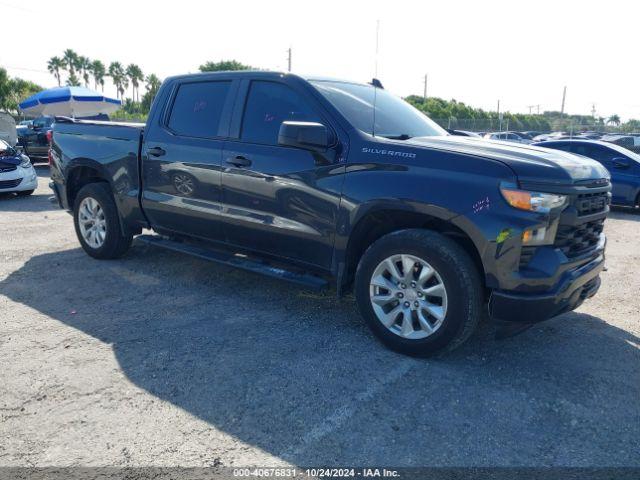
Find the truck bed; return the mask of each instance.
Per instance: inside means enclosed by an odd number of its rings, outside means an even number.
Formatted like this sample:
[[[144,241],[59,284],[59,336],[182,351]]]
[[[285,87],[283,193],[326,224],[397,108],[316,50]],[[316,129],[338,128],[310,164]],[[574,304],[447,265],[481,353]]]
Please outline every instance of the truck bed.
[[[139,202],[140,170],[140,157],[141,141],[145,126],[143,123],[134,123],[76,120],[63,117],[57,117],[53,127],[52,156],[51,174],[54,181],[59,180],[68,189],[73,189],[73,184],[67,185],[68,176],[66,170],[70,163],[83,166],[86,170],[99,172],[101,178],[106,178],[111,185],[115,200],[121,212],[133,220],[144,221]],[[64,208],[72,208],[72,205],[63,205]]]

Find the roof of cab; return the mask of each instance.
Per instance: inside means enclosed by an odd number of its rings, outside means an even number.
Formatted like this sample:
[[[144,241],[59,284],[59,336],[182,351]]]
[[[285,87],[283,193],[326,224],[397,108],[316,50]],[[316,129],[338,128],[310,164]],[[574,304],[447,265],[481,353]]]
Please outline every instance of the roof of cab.
[[[342,79],[315,75],[303,75],[286,72],[273,71],[251,70],[241,70],[237,71],[203,72],[184,74],[168,77],[166,81],[178,81],[190,79],[214,78],[218,76],[231,77],[241,77],[263,78],[267,79],[272,78],[282,78],[286,76],[294,77],[308,81],[328,81],[353,84],[366,85],[366,83]]]

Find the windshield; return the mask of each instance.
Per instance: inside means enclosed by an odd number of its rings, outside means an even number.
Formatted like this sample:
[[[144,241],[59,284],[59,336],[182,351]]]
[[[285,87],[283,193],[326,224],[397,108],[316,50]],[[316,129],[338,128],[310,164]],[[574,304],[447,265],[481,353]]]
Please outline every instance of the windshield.
[[[629,158],[637,162],[640,162],[640,155],[628,149],[613,143],[607,143],[606,146],[611,149],[612,149]]]
[[[1,140],[0,141],[0,156],[11,156],[15,153],[14,152],[13,148],[8,145],[5,141]]]
[[[333,81],[311,81],[312,85],[353,125],[363,132],[373,135],[404,140],[414,137],[447,135],[447,132],[426,116],[403,100],[382,89],[367,85]],[[375,100],[375,126],[374,123],[374,98]]]

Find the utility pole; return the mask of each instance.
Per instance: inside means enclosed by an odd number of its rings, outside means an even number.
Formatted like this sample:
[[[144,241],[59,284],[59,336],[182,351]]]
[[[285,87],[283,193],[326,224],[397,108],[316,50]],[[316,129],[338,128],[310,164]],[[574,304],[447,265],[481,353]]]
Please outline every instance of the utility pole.
[[[564,113],[566,96],[567,87],[565,86],[563,90],[563,94],[561,108],[561,117],[562,117]]]
[[[292,60],[292,49],[290,46],[287,52],[288,52],[288,72],[291,72]]]
[[[427,100],[427,92],[428,76],[429,75],[425,74],[424,79],[424,88],[423,103],[426,104]]]
[[[497,111],[499,122],[499,130],[501,133],[502,129],[502,116],[500,112],[500,100],[498,100],[497,103]]]
[[[538,105],[530,105],[526,107],[529,109],[529,115],[533,114],[532,113],[532,109],[533,107],[537,107],[537,114],[539,114],[540,108],[540,104],[536,104]]]

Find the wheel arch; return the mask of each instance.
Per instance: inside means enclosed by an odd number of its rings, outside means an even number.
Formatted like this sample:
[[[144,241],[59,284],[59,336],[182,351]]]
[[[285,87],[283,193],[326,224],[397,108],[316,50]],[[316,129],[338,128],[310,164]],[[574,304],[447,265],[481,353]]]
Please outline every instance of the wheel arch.
[[[117,210],[119,220],[122,231],[134,234],[140,233],[140,229],[131,226],[127,224],[120,209],[120,205],[114,194],[111,178],[105,166],[93,160],[84,158],[77,158],[70,162],[65,172],[65,191],[68,208],[73,211],[75,200],[79,191],[86,185],[93,183],[104,183],[108,185],[114,198]]]
[[[81,188],[90,183],[104,182],[110,184],[109,177],[103,166],[97,162],[90,159],[78,158],[69,163],[65,173],[66,195],[67,205],[72,209],[77,195]]]
[[[367,249],[376,241],[385,235],[400,230],[415,228],[428,229],[442,234],[456,241],[470,256],[483,279],[486,273],[482,260],[482,252],[484,248],[482,237],[480,233],[471,222],[452,212],[437,206],[421,205],[395,205],[388,204],[372,206],[361,212],[350,230],[346,244],[341,254],[342,258],[338,260],[339,267],[338,282],[338,291],[341,292],[352,284],[359,260]]]

